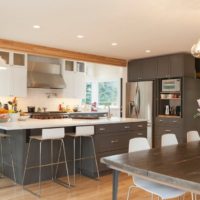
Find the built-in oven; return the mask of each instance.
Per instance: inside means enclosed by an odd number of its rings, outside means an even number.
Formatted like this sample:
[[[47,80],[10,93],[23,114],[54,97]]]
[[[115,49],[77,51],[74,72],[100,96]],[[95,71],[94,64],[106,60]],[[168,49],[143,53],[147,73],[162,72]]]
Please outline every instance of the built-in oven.
[[[162,92],[180,92],[181,88],[181,79],[163,79],[162,82]]]

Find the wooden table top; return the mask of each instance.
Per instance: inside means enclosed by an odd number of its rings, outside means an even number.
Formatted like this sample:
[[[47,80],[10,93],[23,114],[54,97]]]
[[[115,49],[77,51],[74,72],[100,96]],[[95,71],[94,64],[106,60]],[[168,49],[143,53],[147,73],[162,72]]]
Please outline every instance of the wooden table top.
[[[131,174],[139,175],[165,184],[197,193],[200,193],[200,142],[192,142],[187,144],[176,145],[148,150],[132,153],[128,153],[117,155],[101,158],[101,162],[106,164],[111,168],[124,172]]]

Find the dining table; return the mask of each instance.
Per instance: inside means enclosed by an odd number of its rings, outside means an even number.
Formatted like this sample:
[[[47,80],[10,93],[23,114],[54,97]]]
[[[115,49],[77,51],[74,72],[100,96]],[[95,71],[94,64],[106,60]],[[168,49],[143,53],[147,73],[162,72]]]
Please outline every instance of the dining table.
[[[153,148],[149,150],[120,154],[101,158],[101,162],[103,163],[113,170],[113,188],[112,199],[117,200],[118,186],[118,180],[120,172],[123,172],[135,176],[139,176],[146,179],[166,185],[181,189],[190,192],[197,194],[200,194],[200,142],[189,142],[191,143],[184,144],[172,145],[164,147],[158,148]]]

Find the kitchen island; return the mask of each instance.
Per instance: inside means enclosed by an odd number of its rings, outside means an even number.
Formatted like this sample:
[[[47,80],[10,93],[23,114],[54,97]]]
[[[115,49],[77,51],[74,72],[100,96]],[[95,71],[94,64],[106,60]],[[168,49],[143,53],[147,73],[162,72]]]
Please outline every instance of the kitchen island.
[[[107,167],[99,162],[100,158],[106,156],[128,152],[128,140],[134,137],[147,137],[147,123],[145,119],[121,118],[112,118],[102,118],[89,120],[87,119],[50,119],[44,120],[34,119],[30,119],[23,121],[0,123],[1,132],[11,135],[11,141],[17,182],[21,184],[23,175],[25,159],[30,136],[41,135],[42,129],[47,128],[64,127],[66,133],[75,133],[75,128],[78,126],[94,125],[95,129],[95,133],[94,138],[96,151],[100,173],[102,174],[108,171]],[[96,177],[96,172],[93,160],[88,160],[81,163],[82,169],[82,174],[89,176]],[[70,174],[72,174],[72,166],[73,162],[71,162],[73,157],[73,145],[71,137],[66,137],[65,140],[66,151],[69,167]],[[31,147],[29,165],[38,165],[39,161],[39,144],[35,142]],[[42,163],[46,164],[50,162],[50,142],[46,141],[43,145],[43,154]],[[25,184],[37,182],[38,178],[38,169],[31,169],[27,174]],[[82,155],[89,155],[92,151],[91,146],[86,137],[82,139],[83,144]],[[51,167],[46,167],[42,169],[42,179],[45,180],[51,179]],[[57,159],[59,147],[59,142],[55,141],[53,152],[54,162]],[[11,168],[8,166],[4,167],[6,175],[12,178],[12,173]],[[3,145],[6,163],[9,162],[9,158],[6,154],[8,151],[8,146],[5,144]],[[64,176],[65,174],[64,166],[60,165],[58,176]],[[77,161],[77,173],[79,170],[79,164]],[[77,148],[77,157],[79,151]],[[80,143],[78,139],[76,143]]]

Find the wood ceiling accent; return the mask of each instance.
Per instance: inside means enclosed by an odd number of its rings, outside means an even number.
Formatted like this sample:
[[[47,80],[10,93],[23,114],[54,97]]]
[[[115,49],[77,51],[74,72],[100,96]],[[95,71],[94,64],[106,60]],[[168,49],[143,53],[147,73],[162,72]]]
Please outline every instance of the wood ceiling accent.
[[[76,52],[55,48],[44,46],[32,44],[21,42],[3,39],[0,39],[0,48],[11,50],[19,51],[29,53],[38,55],[42,55],[61,58],[77,60],[91,62],[105,64],[119,66],[127,67],[127,61],[122,59],[113,58],[95,55],[91,54]]]

